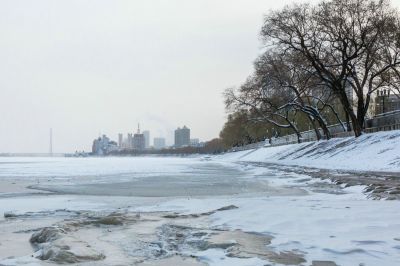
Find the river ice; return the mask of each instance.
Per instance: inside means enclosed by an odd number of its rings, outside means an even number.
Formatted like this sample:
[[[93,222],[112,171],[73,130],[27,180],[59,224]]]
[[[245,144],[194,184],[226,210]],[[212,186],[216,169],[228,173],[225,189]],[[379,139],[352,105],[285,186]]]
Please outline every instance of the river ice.
[[[78,235],[70,235],[63,241],[83,235],[90,246],[105,254],[106,259],[92,262],[86,265],[167,265],[173,261],[178,265],[282,265],[294,264],[303,265],[316,265],[322,261],[344,265],[400,265],[400,201],[370,200],[360,186],[347,187],[334,185],[328,181],[285,170],[263,168],[250,164],[241,164],[224,160],[220,157],[204,158],[143,157],[139,158],[0,158],[0,265],[43,265],[42,261],[37,258],[37,251],[29,243],[30,236],[40,228],[70,221],[82,221],[96,215],[96,219],[115,212],[123,213],[124,227],[90,227],[87,220]],[[157,257],[155,261],[135,262],[135,257],[142,256],[146,259],[148,250],[141,250],[131,236],[147,235],[141,241],[156,239],[171,246],[164,234],[172,229],[181,237],[174,242],[178,247],[179,258],[171,256]],[[237,239],[235,233],[224,240],[237,244],[233,250],[222,245],[211,245],[206,249],[191,245],[197,236],[208,233],[212,236],[219,232],[244,232]],[[263,247],[251,245],[252,234],[258,234],[272,240]],[[275,258],[288,252],[302,258],[306,262]],[[149,220],[157,222],[151,224],[134,220],[139,214]],[[178,217],[180,225],[172,224],[176,220],[164,217],[166,212],[171,217]],[[89,211],[91,216],[76,216]],[[260,253],[250,251],[260,249]],[[236,207],[223,209],[227,206]]]

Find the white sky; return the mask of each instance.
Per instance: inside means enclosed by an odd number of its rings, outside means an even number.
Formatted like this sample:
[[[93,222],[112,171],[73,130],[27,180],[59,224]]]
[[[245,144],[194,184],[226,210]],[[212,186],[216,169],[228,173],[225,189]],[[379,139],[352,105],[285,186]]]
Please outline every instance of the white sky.
[[[54,152],[71,152],[77,150],[90,150],[92,141],[101,132],[116,140],[119,132],[125,133],[135,131],[139,121],[142,128],[151,130],[151,138],[163,136],[172,144],[172,132],[176,127],[186,125],[191,129],[192,137],[208,140],[218,136],[226,117],[223,102],[222,93],[225,88],[240,84],[251,73],[253,61],[259,52],[261,45],[258,35],[264,14],[269,10],[279,8],[290,2],[305,2],[293,0],[137,0],[46,0],[0,0],[0,152],[49,152],[49,128],[53,128]],[[400,6],[400,0],[392,0],[393,5]]]

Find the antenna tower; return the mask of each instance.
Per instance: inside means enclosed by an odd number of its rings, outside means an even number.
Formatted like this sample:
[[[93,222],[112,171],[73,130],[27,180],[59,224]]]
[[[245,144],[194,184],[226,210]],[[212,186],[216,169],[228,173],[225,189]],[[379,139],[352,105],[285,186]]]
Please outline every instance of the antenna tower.
[[[50,134],[49,138],[50,136],[49,143],[49,153],[51,157],[53,154],[53,139],[52,132],[52,128],[50,128]]]

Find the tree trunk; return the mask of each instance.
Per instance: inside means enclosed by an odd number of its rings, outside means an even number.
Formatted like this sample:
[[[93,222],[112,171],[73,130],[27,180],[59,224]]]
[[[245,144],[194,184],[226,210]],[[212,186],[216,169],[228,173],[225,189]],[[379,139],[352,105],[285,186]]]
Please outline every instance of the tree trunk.
[[[320,133],[317,125],[316,124],[314,119],[312,119],[312,117],[308,115],[307,116],[308,120],[309,118],[310,124],[311,124],[316,136],[317,140],[317,141],[321,140],[322,137]]]
[[[358,137],[362,135],[363,131],[363,126],[361,125],[360,124],[357,118],[358,117],[352,116],[350,114],[350,117],[352,121],[354,134],[355,134],[355,137]]]
[[[295,132],[297,136],[297,140],[299,144],[300,143],[302,142],[302,136],[301,134],[295,125],[290,122],[289,123],[291,127]]]
[[[293,129],[293,130],[295,133],[297,137],[297,142],[300,143],[302,142],[302,136],[297,127],[297,126],[288,119],[287,118],[285,119],[291,129]]]
[[[315,122],[316,121],[311,121],[311,123],[314,129],[317,139],[317,141],[321,140],[322,137],[318,127]]]
[[[335,90],[339,92],[339,95],[338,95],[341,102],[345,111],[348,115],[351,121],[353,130],[356,138],[362,135],[363,129],[363,122],[361,123],[360,124],[359,120],[354,112],[354,111],[348,99],[346,92],[343,90]],[[365,118],[362,118],[362,122],[364,119]]]
[[[343,107],[343,109],[345,113],[346,124],[347,132],[351,132],[352,130],[351,124],[350,123],[350,119],[349,115],[345,109]]]
[[[301,132],[296,131],[297,138],[297,142],[300,143],[302,143],[302,137],[300,133]]]
[[[331,135],[329,130],[325,122],[322,118],[318,117],[317,119],[320,126],[323,131],[326,138],[328,141],[331,137]]]
[[[363,97],[358,96],[360,97],[358,97],[357,116],[358,124],[360,125],[362,129],[364,129],[364,125],[366,113],[366,110],[364,104]]]

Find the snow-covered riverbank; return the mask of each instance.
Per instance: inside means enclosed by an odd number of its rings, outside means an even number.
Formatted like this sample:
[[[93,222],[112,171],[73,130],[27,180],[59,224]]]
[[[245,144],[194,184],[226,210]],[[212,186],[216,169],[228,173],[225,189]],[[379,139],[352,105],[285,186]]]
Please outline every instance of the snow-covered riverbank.
[[[380,132],[372,134],[366,134],[358,138],[351,137],[347,138],[338,138],[327,141],[311,142],[272,147],[266,147],[258,149],[229,153],[219,156],[218,159],[229,161],[240,161],[263,162],[310,167],[329,169],[368,171],[400,172],[400,131],[392,131],[388,132]]]
[[[400,246],[400,201],[370,200],[363,191],[364,186],[352,186],[336,185],[329,180],[312,177],[309,173],[298,173],[290,167],[267,167],[251,163],[235,163],[237,153],[209,158],[33,158],[0,159],[0,200],[0,229],[0,265],[54,265],[69,261],[78,261],[80,265],[149,265],[214,266],[309,265],[317,266],[326,265],[379,265],[388,266],[400,264],[399,250]]]

